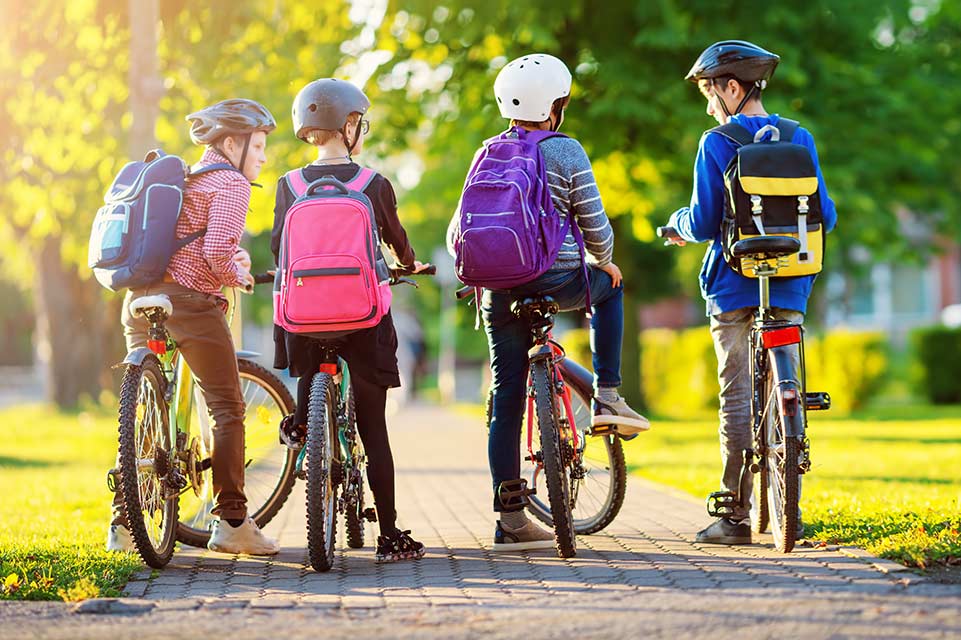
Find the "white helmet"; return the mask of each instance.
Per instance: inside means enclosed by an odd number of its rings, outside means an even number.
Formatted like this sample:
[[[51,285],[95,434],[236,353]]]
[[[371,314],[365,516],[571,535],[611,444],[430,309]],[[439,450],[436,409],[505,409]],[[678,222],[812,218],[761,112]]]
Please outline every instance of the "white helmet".
[[[572,76],[565,64],[557,58],[548,54],[536,53],[517,58],[501,69],[494,83],[494,91],[500,112],[503,118],[535,122],[540,122],[549,119],[554,101],[568,96],[571,90]]]

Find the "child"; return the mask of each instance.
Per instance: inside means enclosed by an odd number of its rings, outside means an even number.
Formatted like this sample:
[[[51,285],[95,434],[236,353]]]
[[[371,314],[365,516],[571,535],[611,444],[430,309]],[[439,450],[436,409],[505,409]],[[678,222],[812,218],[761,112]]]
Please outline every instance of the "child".
[[[380,530],[375,558],[378,563],[423,557],[424,546],[396,527],[393,460],[388,437],[385,413],[387,389],[400,386],[396,355],[397,338],[392,318],[389,311],[375,327],[354,332],[341,339],[339,353],[349,364],[356,409],[358,430],[368,459],[367,476],[375,501]],[[371,103],[360,89],[345,81],[330,78],[313,81],[302,88],[295,99],[292,112],[295,132],[298,138],[317,148],[317,159],[302,170],[308,183],[330,175],[346,184],[362,168],[351,160],[352,155],[362,151],[369,124],[363,117]],[[298,432],[306,433],[307,409],[311,381],[321,362],[318,342],[312,338],[287,332],[275,325],[275,368],[289,368],[291,375],[299,377],[297,409],[292,422]],[[415,257],[397,213],[395,196],[391,183],[378,173],[364,190],[372,204],[381,237],[392,250],[399,268],[416,273],[425,267]],[[275,260],[279,259],[282,232],[287,212],[296,199],[283,177],[278,183],[271,245]]]
[[[623,322],[623,295],[621,272],[612,261],[614,233],[605,213],[587,155],[578,141],[565,136],[546,139],[539,143],[547,172],[553,203],[558,215],[572,217],[582,234],[589,264],[586,281],[580,251],[570,230],[552,267],[540,277],[511,291],[483,291],[482,316],[489,341],[493,399],[489,437],[489,459],[494,491],[494,510],[501,515],[495,526],[494,551],[510,551],[553,547],[554,536],[528,520],[525,514],[527,483],[520,478],[520,440],[531,339],[530,327],[510,311],[511,300],[527,295],[549,294],[567,311],[585,307],[588,287],[592,304],[591,343],[594,348],[595,394],[593,425],[615,425],[619,435],[630,437],[650,428],[648,420],[632,410],[618,393]],[[559,130],[570,98],[571,74],[562,61],[547,54],[531,54],[508,63],[495,79],[494,92],[502,117],[511,121],[511,126],[532,130]],[[451,253],[461,214],[457,211],[448,230],[448,246]],[[501,500],[502,493],[517,496]]]
[[[701,138],[694,171],[695,184],[690,206],[679,210],[671,216],[669,226],[675,228],[683,240],[676,243],[710,241],[700,276],[702,293],[705,299],[717,356],[720,387],[720,434],[722,457],[722,489],[738,494],[744,450],[752,447],[751,388],[748,339],[759,297],[757,281],[737,274],[727,263],[722,254],[721,223],[724,213],[725,186],[723,172],[736,153],[736,145],[718,132],[708,132]],[[779,57],[751,43],[740,41],[723,41],[710,46],[700,56],[685,79],[696,82],[707,103],[707,113],[720,124],[735,121],[753,135],[767,125],[777,125],[781,117],[766,113],[760,96],[779,61]],[[802,322],[815,276],[772,279],[770,283],[772,314],[778,319],[798,324]],[[751,531],[748,508],[738,507],[733,517],[719,519],[697,534],[697,542],[727,544],[751,544]],[[833,201],[828,196],[821,171],[817,165],[818,186],[825,229],[829,231],[834,227],[837,217]],[[808,131],[799,126],[791,141],[809,148],[816,166],[818,162],[814,140]],[[799,520],[798,539],[804,534]]]

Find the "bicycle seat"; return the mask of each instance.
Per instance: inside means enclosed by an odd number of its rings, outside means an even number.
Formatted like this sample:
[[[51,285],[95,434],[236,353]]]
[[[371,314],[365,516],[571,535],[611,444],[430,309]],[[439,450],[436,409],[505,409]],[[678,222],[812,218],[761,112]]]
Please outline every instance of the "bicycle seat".
[[[165,319],[172,316],[173,310],[172,303],[167,295],[159,294],[138,297],[131,302],[129,308],[132,315],[136,317],[152,315],[151,310],[157,309],[163,312]]]
[[[795,238],[787,236],[760,236],[751,238],[742,239],[734,244],[731,249],[732,255],[736,258],[753,258],[757,260],[763,260],[791,255],[800,251],[800,242]]]
[[[516,316],[527,317],[534,315],[552,315],[558,313],[560,309],[558,304],[554,299],[549,296],[532,296],[514,300],[511,305],[511,310]]]

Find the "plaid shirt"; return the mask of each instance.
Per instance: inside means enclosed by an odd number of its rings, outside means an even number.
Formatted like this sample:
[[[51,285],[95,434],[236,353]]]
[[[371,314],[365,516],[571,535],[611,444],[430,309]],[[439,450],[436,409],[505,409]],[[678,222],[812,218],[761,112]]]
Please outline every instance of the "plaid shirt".
[[[175,253],[168,266],[167,275],[180,285],[197,291],[222,297],[221,288],[241,285],[239,267],[233,260],[245,227],[252,186],[242,174],[231,171],[213,171],[189,180],[185,191],[183,207],[176,228],[176,237],[181,238],[206,228],[206,234]],[[229,162],[223,155],[208,148],[196,167]]]

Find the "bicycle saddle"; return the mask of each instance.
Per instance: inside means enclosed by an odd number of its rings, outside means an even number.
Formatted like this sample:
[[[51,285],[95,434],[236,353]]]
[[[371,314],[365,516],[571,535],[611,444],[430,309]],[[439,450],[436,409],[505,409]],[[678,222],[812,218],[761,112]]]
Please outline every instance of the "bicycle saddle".
[[[132,315],[137,317],[146,315],[146,312],[151,309],[159,309],[164,312],[166,318],[172,316],[173,310],[172,303],[167,295],[159,294],[138,297],[131,302],[129,308]]]
[[[763,260],[790,255],[800,251],[800,242],[795,238],[787,236],[760,236],[741,240],[732,245],[731,252],[735,258],[749,257],[759,260]]]
[[[510,308],[514,314],[520,316],[529,316],[533,314],[546,315],[552,315],[559,312],[559,306],[557,302],[549,296],[534,296],[514,300]]]

